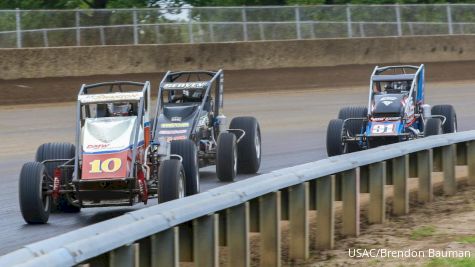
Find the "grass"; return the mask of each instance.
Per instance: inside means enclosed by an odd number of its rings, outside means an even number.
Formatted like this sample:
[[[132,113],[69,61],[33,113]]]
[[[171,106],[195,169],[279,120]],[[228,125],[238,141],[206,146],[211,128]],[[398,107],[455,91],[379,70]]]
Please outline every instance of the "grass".
[[[426,265],[428,267],[470,267],[475,266],[475,258],[470,257],[466,257],[464,258],[435,258],[430,260]]]
[[[457,239],[458,242],[466,244],[475,244],[475,236],[464,236],[466,237],[461,237]]]
[[[410,238],[413,240],[418,240],[423,238],[426,237],[432,236],[435,232],[435,227],[433,226],[422,226],[412,231]]]

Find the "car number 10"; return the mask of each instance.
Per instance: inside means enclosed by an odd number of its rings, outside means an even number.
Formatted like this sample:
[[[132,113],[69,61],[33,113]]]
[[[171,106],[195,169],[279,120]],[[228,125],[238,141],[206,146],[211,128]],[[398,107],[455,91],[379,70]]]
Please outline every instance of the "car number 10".
[[[372,133],[377,134],[393,133],[394,131],[394,124],[376,124],[378,125],[374,125],[372,129]]]
[[[122,162],[120,158],[110,158],[101,162],[101,160],[97,159],[90,162],[89,164],[91,165],[91,169],[88,173],[103,173],[101,172],[111,173],[115,172],[120,169]]]

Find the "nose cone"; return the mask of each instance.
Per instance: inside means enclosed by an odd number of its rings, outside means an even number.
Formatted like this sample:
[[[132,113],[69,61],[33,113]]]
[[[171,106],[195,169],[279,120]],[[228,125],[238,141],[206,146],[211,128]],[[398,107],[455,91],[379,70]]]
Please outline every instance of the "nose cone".
[[[374,115],[383,114],[388,114],[399,116],[404,107],[403,95],[393,94],[389,94],[385,95],[379,95],[375,96],[375,102],[373,112]]]

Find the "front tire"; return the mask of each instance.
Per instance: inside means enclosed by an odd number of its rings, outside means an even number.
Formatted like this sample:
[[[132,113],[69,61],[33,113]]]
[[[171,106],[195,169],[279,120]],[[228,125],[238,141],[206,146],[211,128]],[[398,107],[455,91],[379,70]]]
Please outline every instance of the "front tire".
[[[365,118],[367,115],[367,107],[359,106],[354,107],[345,107],[339,110],[338,119],[345,120],[349,118]],[[350,120],[345,125],[345,130],[347,130],[351,136],[355,136],[356,134],[360,134],[364,125],[363,120]],[[346,144],[346,152],[349,153],[359,151],[362,149],[360,147],[356,142]]]
[[[185,181],[186,192],[186,196],[193,195],[199,193],[199,172],[198,157],[197,153],[196,146],[191,140],[176,140],[171,142],[171,154],[175,154],[181,156],[183,160],[182,163],[185,174],[186,182]]]
[[[442,126],[443,132],[444,134],[449,133],[453,133],[457,131],[457,118],[455,110],[452,105],[434,105],[431,110],[432,115],[441,115],[445,117],[446,119],[445,123]]]
[[[25,221],[29,224],[42,224],[47,223],[50,213],[52,200],[51,195],[46,195],[46,191],[48,190],[46,169],[43,163],[36,162],[29,162],[24,164],[20,172],[19,185],[19,194],[20,210]]]
[[[237,170],[239,173],[252,174],[257,173],[260,167],[262,150],[261,149],[261,136],[260,127],[258,122],[256,118],[252,117],[236,117],[231,121],[229,129],[240,129],[246,132],[244,136],[237,145],[238,155],[238,161]]]
[[[158,203],[162,203],[184,197],[185,195],[185,173],[180,160],[174,159],[165,160],[161,163],[159,171],[158,194]]]
[[[233,133],[224,132],[219,135],[217,143],[216,164],[216,168],[217,176],[220,181],[227,182],[231,182],[235,179],[237,172],[237,160],[238,154],[236,141],[236,137]]]
[[[334,119],[329,122],[329,124],[327,130],[326,142],[327,154],[329,157],[343,154],[344,152],[344,147],[345,147],[342,141],[343,137],[343,120],[339,119]]]
[[[443,133],[442,123],[441,119],[437,118],[429,118],[426,122],[424,128],[424,137],[435,135],[438,135]]]

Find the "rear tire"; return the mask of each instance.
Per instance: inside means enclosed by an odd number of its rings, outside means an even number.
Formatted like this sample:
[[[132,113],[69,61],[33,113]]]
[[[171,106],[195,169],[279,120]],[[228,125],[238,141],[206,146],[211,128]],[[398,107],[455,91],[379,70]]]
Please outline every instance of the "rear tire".
[[[344,120],[350,118],[365,118],[367,115],[367,107],[345,107],[339,110],[338,119]],[[345,124],[345,128],[351,136],[362,133],[361,132],[364,126],[364,122],[361,120],[353,120],[349,121]],[[361,150],[360,146],[356,143],[348,143],[346,146],[346,152],[349,153],[359,151]]]
[[[19,185],[19,194],[20,210],[25,221],[29,224],[42,224],[47,223],[50,213],[52,200],[51,195],[45,195],[45,191],[48,190],[46,170],[44,164],[37,162],[29,162],[24,164],[20,172]]]
[[[444,124],[442,125],[443,133],[453,133],[457,131],[457,118],[455,110],[452,105],[434,105],[431,110],[432,115],[441,115],[447,118]]]
[[[437,118],[429,118],[426,122],[424,128],[424,137],[435,135],[443,134],[442,123],[441,119]]]
[[[238,155],[238,161],[237,170],[239,173],[252,174],[257,173],[260,167],[261,161],[262,150],[261,149],[261,138],[260,127],[258,122],[256,118],[252,117],[237,117],[233,118],[230,124],[230,129],[240,129],[246,132],[244,136],[237,145]]]
[[[185,175],[184,170],[180,161],[176,159],[169,159],[171,160],[166,160],[161,163],[159,171],[158,194],[158,203],[162,203],[184,197],[185,195]]]
[[[193,195],[199,193],[199,171],[198,158],[196,146],[194,142],[190,140],[176,140],[171,142],[171,154],[176,154],[182,157],[183,160],[182,163],[185,174],[185,178],[186,196]]]
[[[343,120],[339,119],[332,119],[329,123],[327,130],[326,142],[327,154],[329,157],[343,154],[344,152],[344,145],[342,141],[343,133]]]
[[[58,159],[71,159],[75,157],[75,146],[71,144],[67,143],[45,143],[38,147],[35,160],[38,162],[41,162],[45,160]],[[58,197],[57,202],[52,205],[52,213],[57,211],[62,212],[73,213],[80,212],[80,207],[72,203],[73,199],[75,199],[73,192],[68,195],[63,194]],[[54,169],[60,165],[65,162],[49,162],[44,164],[47,172],[50,177],[54,178]],[[66,173],[62,173],[63,181],[59,181],[62,185],[70,182],[72,178],[73,169],[68,169]]]
[[[220,181],[227,182],[231,182],[235,179],[237,171],[237,151],[236,136],[232,133],[226,132],[222,132],[218,137],[217,145],[216,162],[216,168],[217,176]]]

